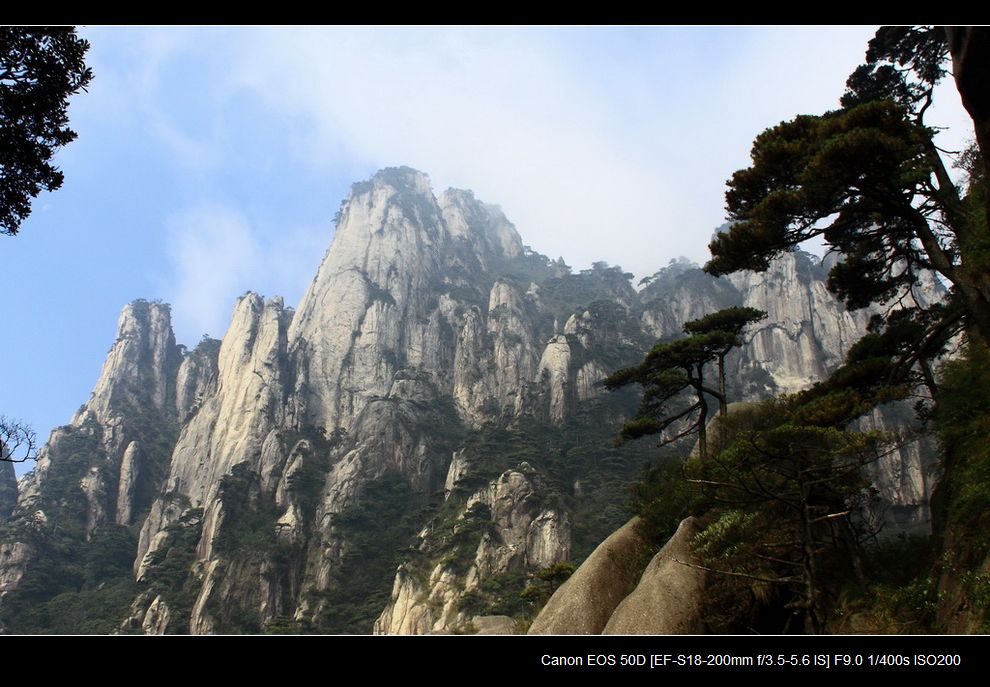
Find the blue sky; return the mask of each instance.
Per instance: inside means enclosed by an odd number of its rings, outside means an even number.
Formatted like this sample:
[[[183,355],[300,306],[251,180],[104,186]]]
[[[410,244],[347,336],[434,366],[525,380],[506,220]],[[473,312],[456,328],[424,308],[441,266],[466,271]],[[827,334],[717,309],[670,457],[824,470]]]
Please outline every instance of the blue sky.
[[[749,28],[363,28],[89,27],[79,31],[92,45],[87,59],[95,75],[89,91],[73,98],[69,120],[80,137],[57,156],[67,181],[58,192],[41,195],[17,238],[1,238],[7,300],[0,413],[29,422],[43,438],[87,399],[115,333],[116,317],[124,304],[138,297],[171,302],[178,341],[193,346],[204,333],[222,337],[236,296],[249,289],[297,304],[332,238],[332,218],[352,181],[366,178],[382,167],[405,164],[429,173],[438,192],[450,186],[473,189],[482,200],[499,204],[531,247],[579,268],[601,259],[643,276],[681,255],[703,262],[712,229],[723,222],[723,185],[732,172],[746,165],[753,136],[779,121],[836,107],[846,76],[860,63],[873,27]],[[971,131],[951,84],[946,84],[928,121],[949,126],[941,144],[955,148]]]

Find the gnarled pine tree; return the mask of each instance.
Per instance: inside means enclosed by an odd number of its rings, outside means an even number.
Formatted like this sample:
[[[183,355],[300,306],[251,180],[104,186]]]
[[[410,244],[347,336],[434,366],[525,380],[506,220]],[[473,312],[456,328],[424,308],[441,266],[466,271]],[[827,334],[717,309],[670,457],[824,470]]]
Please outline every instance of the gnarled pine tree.
[[[941,353],[946,343],[963,330],[990,340],[990,245],[985,212],[973,213],[963,193],[954,185],[923,117],[932,102],[934,87],[944,75],[949,49],[946,30],[938,28],[884,27],[870,43],[866,63],[850,76],[841,109],[818,116],[800,116],[769,129],[757,137],[752,148],[752,167],[736,172],[728,182],[727,209],[733,226],[710,243],[713,258],[704,268],[715,276],[743,269],[765,270],[774,257],[808,239],[820,237],[844,258],[830,271],[828,287],[854,309],[873,304],[896,305],[899,345],[891,351],[891,366],[878,372],[890,383],[901,382],[915,372],[932,381],[927,362]],[[935,273],[951,288],[948,300],[926,300],[918,288]],[[971,34],[969,69],[981,58],[976,46],[990,41],[990,33]],[[878,336],[896,319],[878,318],[871,327]]]
[[[721,413],[725,414],[727,406],[724,365],[725,357],[731,349],[742,345],[741,333],[747,325],[766,317],[766,313],[752,308],[735,307],[722,310],[685,324],[683,329],[691,336],[669,343],[656,344],[639,365],[619,370],[605,380],[605,386],[612,390],[635,382],[643,386],[643,396],[637,416],[623,427],[620,435],[622,439],[633,439],[652,434],[661,434],[680,421],[686,422],[686,427],[675,434],[661,439],[661,446],[697,432],[699,440],[699,455],[704,460],[707,456],[707,436],[706,427],[709,414],[708,395],[718,400]],[[708,386],[705,368],[713,362],[717,363],[718,389]]]

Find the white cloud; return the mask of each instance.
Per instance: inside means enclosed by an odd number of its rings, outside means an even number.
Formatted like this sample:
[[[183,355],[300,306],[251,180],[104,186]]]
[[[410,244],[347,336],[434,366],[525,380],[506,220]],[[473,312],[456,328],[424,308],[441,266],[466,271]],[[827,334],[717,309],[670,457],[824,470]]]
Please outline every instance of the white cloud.
[[[248,290],[269,296],[284,295],[287,305],[294,305],[300,298],[315,273],[327,243],[326,231],[311,227],[280,228],[267,227],[253,221],[240,210],[219,205],[210,205],[187,210],[166,219],[168,271],[157,278],[161,291],[173,306],[173,325],[178,342],[192,346],[205,334],[221,338],[228,327],[235,300]]]
[[[704,261],[711,231],[724,220],[724,180],[747,163],[751,141],[763,129],[800,113],[817,113],[836,107],[847,75],[860,63],[873,30],[867,27],[804,27],[735,31],[731,29],[642,29],[627,38],[636,40],[637,50],[626,50],[625,37],[605,30],[584,32],[582,39],[595,60],[581,59],[581,45],[557,39],[566,34],[535,30],[467,29],[320,30],[316,29],[257,30],[232,57],[232,79],[253,91],[275,111],[298,116],[308,124],[294,133],[310,163],[336,168],[358,160],[376,166],[407,164],[428,172],[436,184],[471,188],[484,200],[501,204],[528,243],[541,252],[563,256],[578,267],[603,258],[642,275],[680,254]]]
[[[656,240],[665,222],[665,209],[677,206],[678,163],[645,152],[659,143],[634,139],[615,116],[616,103],[603,100],[596,84],[584,81],[551,46],[526,34],[501,31],[463,30],[446,32],[406,31],[264,32],[251,41],[251,50],[240,56],[238,78],[276,110],[306,114],[310,128],[301,134],[313,164],[340,165],[339,151],[375,166],[407,164],[428,172],[439,189],[451,185],[473,189],[482,199],[502,205],[527,242],[539,251],[562,255],[576,266],[602,259],[642,269],[658,264],[640,249],[646,240],[667,256],[678,249],[670,236]]]
[[[204,332],[218,337],[226,330],[234,299],[249,288],[262,263],[262,255],[253,233],[244,216],[235,210],[218,206],[197,208],[171,217],[167,220],[169,256],[173,270],[163,281],[163,290],[173,307],[174,326],[179,340],[189,345],[195,344]]]
[[[836,106],[846,77],[861,60],[872,29],[866,27],[752,29],[640,29],[627,36],[604,30],[587,30],[577,39],[567,31],[488,29],[353,29],[267,28],[215,31],[189,29],[193,38],[154,43],[152,64],[163,64],[162,54],[181,46],[209,44],[202,73],[224,75],[214,90],[214,108],[235,94],[261,101],[302,165],[334,173],[353,170],[354,181],[376,167],[405,164],[428,172],[439,190],[449,185],[473,189],[483,200],[500,204],[530,246],[580,267],[602,259],[643,276],[680,254],[704,261],[711,231],[723,221],[724,181],[747,163],[752,140],[763,129],[800,113],[817,113]],[[154,120],[154,127],[180,157],[205,167],[217,164],[218,136],[189,139],[173,123]],[[257,250],[259,227],[245,226],[243,239]],[[286,251],[283,258],[313,262],[310,253]],[[152,88],[156,79],[145,70],[143,80]],[[226,145],[237,142],[235,133],[225,132]],[[325,227],[309,236],[325,241]],[[259,272],[269,269],[272,258],[267,254]]]

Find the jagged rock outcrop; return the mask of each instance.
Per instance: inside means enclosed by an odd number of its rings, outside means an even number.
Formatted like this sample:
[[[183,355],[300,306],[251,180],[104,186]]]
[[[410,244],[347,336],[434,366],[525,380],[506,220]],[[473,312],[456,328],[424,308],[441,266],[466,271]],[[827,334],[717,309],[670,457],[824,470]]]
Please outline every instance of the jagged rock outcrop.
[[[455,241],[462,241],[471,247],[471,257],[477,261],[482,270],[493,273],[507,260],[519,257],[525,249],[515,228],[506,218],[497,206],[486,204],[478,201],[470,190],[448,189],[441,195],[437,201],[447,231]]]
[[[332,467],[327,477],[314,520],[326,535],[323,539],[325,546],[311,553],[307,563],[306,588],[316,591],[330,587],[334,573],[339,568],[346,553],[346,544],[333,537],[336,520],[359,500],[366,484],[388,474],[399,475],[415,492],[432,493],[441,487],[450,453],[430,430],[441,430],[445,419],[435,414],[436,392],[428,378],[408,373],[395,381],[386,397],[369,403],[357,418],[350,432],[355,439],[350,448]],[[300,607],[299,616],[304,617],[306,613],[320,613],[322,605]]]
[[[286,336],[291,314],[286,312],[281,298],[264,299],[257,294],[248,293],[239,300],[219,353],[217,390],[185,426],[173,451],[172,466],[167,482],[168,489],[187,495],[194,505],[202,505],[210,491],[233,466],[244,461],[257,462],[261,460],[263,447],[272,427],[281,424],[283,417],[283,362],[287,345]]]
[[[466,570],[462,571],[458,562],[444,556],[436,563],[425,580],[408,566],[401,566],[396,575],[389,603],[375,623],[375,634],[419,634],[461,631],[471,626],[479,618],[462,609],[466,594],[480,591],[487,582],[507,573],[543,569],[570,558],[571,535],[568,514],[543,502],[540,479],[531,466],[525,463],[507,471],[467,498],[453,524],[452,537],[474,553]],[[420,550],[429,550],[431,542],[441,534],[428,528],[420,533]]]
[[[795,392],[820,380],[841,363],[847,351],[864,333],[872,310],[849,311],[825,289],[828,268],[815,257],[803,252],[789,252],[780,256],[767,271],[760,273],[745,271],[714,279],[686,261],[675,262],[655,275],[641,293],[646,303],[643,324],[659,339],[679,336],[684,322],[725,307],[738,306],[752,307],[767,312],[768,318],[748,328],[747,344],[728,358],[728,378],[736,380],[741,395],[766,397],[773,394]]]
[[[609,373],[603,365],[597,361],[592,361],[587,363],[578,369],[576,374],[575,389],[576,396],[578,401],[586,401],[595,398],[603,393],[604,389],[601,384],[605,380]]]
[[[0,595],[16,588],[24,574],[33,553],[32,549],[26,542],[10,542],[0,543]]]
[[[17,511],[22,514],[21,523],[29,525],[40,536],[45,536],[46,528],[37,526],[36,513],[51,512],[58,520],[78,518],[78,507],[66,501],[66,489],[78,489],[83,499],[81,529],[87,540],[106,523],[129,524],[136,512],[147,508],[158,487],[174,441],[175,415],[174,399],[175,375],[182,353],[172,333],[169,305],[139,300],[124,307],[117,322],[117,335],[89,400],[77,411],[70,425],[55,429],[39,454],[35,468],[21,480]],[[21,548],[18,569],[27,569],[35,547]],[[155,447],[151,451],[138,451],[141,444]]]
[[[878,528],[883,536],[891,536],[901,533],[928,534],[931,530],[931,512],[929,506],[939,474],[939,467],[934,458],[939,453],[934,438],[921,432],[913,409],[908,402],[881,406],[858,421],[857,425],[863,431],[880,431],[889,433],[896,448],[883,452],[877,461],[869,466],[874,485],[880,496],[879,510],[876,514]]]
[[[265,453],[266,440],[283,416],[282,359],[286,351],[286,333],[290,316],[285,312],[281,298],[265,300],[257,294],[249,293],[239,299],[218,358],[216,390],[185,424],[174,449],[164,494],[155,500],[141,530],[135,565],[139,574],[144,561],[165,540],[160,535],[187,510],[175,507],[176,499],[182,499],[191,508],[201,508],[208,513],[216,513],[220,481],[236,464],[247,463],[257,470],[264,456],[270,462],[279,462],[285,459],[278,451]],[[216,534],[219,518],[208,519],[199,551],[208,551]]]
[[[486,331],[480,309],[476,306],[471,306],[465,313],[455,341],[455,351],[453,363],[453,397],[458,408],[474,426],[480,426],[487,418],[485,405],[489,399],[494,399],[493,391],[486,382],[489,366],[489,359],[485,353]]]
[[[600,634],[619,604],[634,588],[640,577],[644,561],[648,559],[650,544],[640,532],[641,520],[635,517],[601,543],[549,600],[530,626],[527,634]]]
[[[174,388],[174,370],[179,361],[174,335],[172,331],[169,305],[137,301],[124,307],[118,320],[116,340],[107,357],[91,398],[75,417],[72,424],[78,424],[87,412],[94,414],[101,423],[119,415],[127,407],[151,408],[166,413],[170,405],[170,390]]]
[[[218,372],[218,355],[221,342],[213,339],[205,338],[196,348],[183,358],[176,375],[176,394],[175,407],[180,421],[186,421],[194,411],[198,410],[206,398],[213,394]]]
[[[768,312],[768,318],[753,327],[745,355],[752,361],[761,361],[779,391],[790,394],[822,379],[843,361],[846,352],[863,334],[872,311],[864,310],[850,312],[825,289],[827,270],[812,257],[801,252],[786,253],[775,261],[772,269],[762,273],[744,272],[731,275],[729,279],[742,296],[742,305]]]
[[[431,574],[429,581],[430,590],[428,595],[419,579],[409,571],[405,565],[401,565],[396,573],[389,602],[381,615],[375,622],[373,630],[375,634],[388,634],[421,635],[430,633],[433,628],[435,614],[431,610],[439,605],[442,619],[446,625],[448,610],[454,604],[448,604],[448,590],[440,585],[440,574]],[[435,568],[433,572],[442,574],[441,570]]]
[[[536,345],[533,339],[534,328],[527,315],[523,295],[514,287],[503,281],[496,281],[491,290],[488,307],[488,332],[493,341],[493,352],[488,358],[488,364],[494,384],[491,393],[498,405],[517,415],[522,409],[522,399],[520,391],[533,376],[536,363],[535,357]]]
[[[165,633],[171,619],[171,612],[161,596],[156,596],[149,606],[141,623],[141,628],[145,634],[152,635],[161,635]]]
[[[465,457],[465,450],[461,449],[454,452],[452,455],[444,485],[444,497],[448,499],[452,492],[469,473],[470,466]]]
[[[333,427],[348,425],[370,398],[385,394],[395,372],[405,367],[420,368],[434,375],[440,388],[449,389],[454,325],[449,312],[454,302],[440,303],[440,293],[461,285],[446,272],[448,256],[465,268],[510,257],[522,249],[516,232],[494,209],[474,203],[465,194],[448,194],[442,206],[432,194],[427,176],[404,168],[381,173],[368,182],[356,185],[343,209],[331,247],[299,307],[289,335],[297,373],[294,410],[297,422]],[[490,236],[486,229],[497,226],[497,236]]]
[[[655,339],[677,338],[683,334],[683,323],[721,309],[741,304],[741,297],[738,291],[726,277],[714,279],[700,270],[698,266],[682,258],[678,260],[671,260],[669,265],[652,276],[640,295],[645,305],[642,317],[643,325]]]
[[[98,526],[108,519],[103,504],[108,500],[107,485],[99,467],[93,465],[78,483],[86,499],[87,505],[86,512],[87,516],[85,530],[87,538],[91,536]]]
[[[132,520],[137,492],[142,461],[139,442],[133,441],[128,444],[121,461],[119,476],[116,516],[115,520],[118,525],[130,525]]]
[[[548,508],[543,505],[543,497],[533,467],[523,462],[518,469],[507,471],[485,488],[468,498],[465,508],[466,513],[479,507],[487,509],[492,527],[481,536],[473,563],[466,576],[466,589],[476,588],[483,581],[510,570],[545,568],[570,559],[570,523],[566,514],[554,508]]]
[[[560,425],[566,416],[568,400],[571,350],[565,335],[559,335],[547,343],[539,363],[537,373],[537,381],[543,381],[549,386],[549,417],[554,424]]]

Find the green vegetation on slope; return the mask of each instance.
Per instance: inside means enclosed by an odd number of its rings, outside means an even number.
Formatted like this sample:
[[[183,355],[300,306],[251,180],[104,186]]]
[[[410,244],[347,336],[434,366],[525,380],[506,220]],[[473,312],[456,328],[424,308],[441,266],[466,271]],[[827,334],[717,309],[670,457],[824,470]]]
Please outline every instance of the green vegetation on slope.
[[[416,493],[405,478],[395,473],[387,473],[366,486],[359,502],[347,508],[333,519],[334,527],[342,534],[344,550],[341,562],[332,572],[333,579],[329,590],[316,594],[311,601],[322,602],[322,610],[304,630],[332,634],[367,634],[389,600],[393,579],[402,555],[413,543],[423,518],[428,496]]]
[[[131,570],[137,537],[133,529],[107,524],[96,529],[87,542],[87,497],[80,487],[80,481],[89,474],[97,474],[109,490],[117,488],[112,473],[108,468],[99,425],[88,420],[82,427],[63,427],[57,433],[57,460],[53,460],[33,517],[17,519],[0,526],[0,539],[26,543],[36,553],[17,589],[5,596],[0,607],[0,622],[9,632],[19,634],[54,633],[106,633],[114,630],[123,618],[134,593]]]
[[[945,473],[936,498],[935,515],[943,521],[935,523],[941,533],[938,565],[941,571],[939,622],[952,631],[990,632],[990,531],[985,524],[990,509],[990,378],[990,351],[985,344],[971,343],[965,356],[946,364],[935,420],[945,453]],[[961,621],[954,617],[964,608],[966,620]]]

